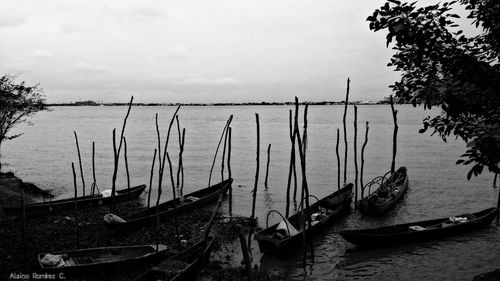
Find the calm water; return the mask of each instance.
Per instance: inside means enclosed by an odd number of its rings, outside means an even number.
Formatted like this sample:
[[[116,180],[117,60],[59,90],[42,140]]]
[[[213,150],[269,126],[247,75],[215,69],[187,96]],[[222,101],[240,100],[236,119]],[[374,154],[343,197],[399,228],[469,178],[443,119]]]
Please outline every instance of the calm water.
[[[365,217],[353,212],[315,239],[316,253],[315,262],[302,267],[301,253],[283,260],[256,254],[255,258],[262,268],[275,271],[289,277],[312,280],[469,280],[476,274],[496,268],[500,257],[499,231],[495,226],[464,236],[455,237],[444,240],[380,250],[360,251],[342,239],[336,232],[346,228],[369,227],[448,216],[477,211],[496,205],[497,191],[492,188],[492,176],[488,174],[466,181],[467,168],[454,164],[465,147],[462,141],[449,140],[447,144],[435,136],[418,134],[422,118],[436,113],[399,105],[399,124],[397,166],[403,165],[409,168],[410,187],[404,201],[384,218],[376,219]],[[235,213],[248,216],[251,211],[251,191],[255,178],[256,152],[255,113],[260,113],[261,129],[261,157],[260,178],[256,212],[261,226],[265,224],[266,213],[271,209],[284,210],[290,146],[288,136],[288,106],[236,106],[232,107],[183,107],[180,111],[181,126],[186,128],[185,150],[183,159],[185,170],[185,193],[207,186],[211,163],[222,129],[229,115],[234,114],[233,127],[232,165]],[[21,138],[5,143],[2,153],[3,161],[10,165],[5,169],[14,171],[19,176],[44,188],[52,189],[60,197],[72,196],[73,191],[71,162],[78,163],[73,131],[78,133],[83,161],[87,190],[92,182],[91,163],[92,140],[96,142],[96,156],[97,182],[100,188],[110,188],[113,167],[112,128],[120,130],[127,107],[56,107],[53,111],[40,113],[33,120],[34,125],[21,127],[24,134]],[[337,189],[335,144],[337,127],[342,131],[343,106],[310,106],[309,117],[307,175],[311,193],[320,197]],[[163,139],[174,107],[132,107],[125,134],[128,145],[128,157],[132,185],[148,183],[153,151],[157,147],[154,114],[158,113]],[[358,107],[358,156],[364,138],[365,122],[370,121],[369,141],[365,155],[365,183],[374,177],[383,174],[390,168],[392,151],[392,118],[389,106],[374,105]],[[348,181],[354,180],[352,106],[348,114],[349,160]],[[264,189],[266,150],[268,143],[272,143],[268,191]],[[171,136],[170,149],[173,163],[177,163],[177,133]],[[122,159],[118,180],[118,188],[126,186],[125,170]],[[214,173],[214,182],[220,179],[219,160]],[[172,193],[165,191],[163,200],[167,200]],[[343,156],[343,141],[342,136],[340,150]],[[257,244],[253,243],[254,251],[258,253]],[[167,175],[164,182],[170,182]]]

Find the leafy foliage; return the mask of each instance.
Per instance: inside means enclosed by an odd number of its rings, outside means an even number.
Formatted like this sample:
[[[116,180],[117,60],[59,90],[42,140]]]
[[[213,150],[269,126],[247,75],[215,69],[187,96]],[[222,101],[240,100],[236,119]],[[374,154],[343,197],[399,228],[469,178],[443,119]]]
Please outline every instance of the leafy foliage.
[[[468,175],[469,180],[471,176],[480,174],[486,165],[491,172],[499,173],[500,151],[500,12],[500,0],[461,0],[460,4],[464,5],[475,25],[484,31],[477,36],[467,37],[455,22],[459,15],[450,12],[452,8],[459,1],[452,1],[425,7],[417,7],[416,2],[406,3],[395,0],[389,0],[366,19],[372,31],[387,30],[386,42],[388,47],[392,42],[395,53],[388,64],[402,73],[401,80],[390,86],[397,97],[404,101],[411,102],[414,106],[422,105],[426,108],[441,107],[441,115],[424,118],[422,133],[431,128],[445,141],[452,134],[468,142],[468,150],[456,164],[474,164]]]
[[[4,140],[10,140],[21,136],[22,134],[9,135],[9,133],[14,126],[21,123],[29,123],[28,118],[32,116],[39,111],[48,110],[42,91],[38,85],[32,86],[26,86],[24,82],[16,83],[15,80],[18,77],[14,75],[5,75],[0,78],[0,147]]]

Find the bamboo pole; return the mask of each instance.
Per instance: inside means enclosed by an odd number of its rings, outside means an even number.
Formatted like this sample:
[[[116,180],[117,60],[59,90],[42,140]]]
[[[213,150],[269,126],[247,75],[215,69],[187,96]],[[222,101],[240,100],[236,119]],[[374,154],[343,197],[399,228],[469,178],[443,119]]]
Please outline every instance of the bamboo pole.
[[[347,166],[348,148],[347,135],[346,122],[346,118],[348,103],[349,94],[350,86],[350,80],[348,77],[347,82],[347,87],[345,104],[344,111],[343,120],[344,140],[345,149],[344,158],[344,184],[346,183],[347,171]]]
[[[305,105],[304,114],[304,122],[303,133],[306,137],[306,140],[301,140],[301,136],[299,131],[298,120],[298,116],[299,106],[298,99],[299,98],[295,97],[295,123],[294,128],[297,139],[298,148],[301,166],[302,180],[302,197],[305,203],[305,210],[301,210],[304,212],[304,220],[306,220],[309,228],[311,227],[311,218],[309,212],[309,193],[307,180],[306,173],[306,152],[307,134],[307,120],[308,104]],[[309,241],[311,253],[311,257],[314,257],[314,251],[312,241],[309,237]],[[302,209],[304,204],[301,202]],[[303,235],[306,235],[304,230]],[[303,254],[306,255],[306,250]]]
[[[360,175],[361,193],[361,198],[359,199],[363,199],[364,197],[364,183],[363,179],[364,169],[364,154],[366,146],[368,141],[369,124],[368,120],[366,123],[365,138],[364,142],[362,146],[361,153],[361,168]]]
[[[178,166],[176,178],[176,186],[178,195],[182,203],[183,199],[182,193],[183,181],[183,161],[182,157],[184,149],[185,128],[183,128],[182,133],[181,133],[179,120],[177,115],[176,117],[177,129],[178,133],[179,151],[178,162]],[[181,172],[182,174],[182,185],[181,182]]]
[[[268,188],[268,178],[269,170],[270,160],[270,156],[271,144],[268,145],[267,154],[267,161],[266,168],[265,183],[265,187]]]
[[[291,147],[289,167],[289,171],[287,184],[286,205],[285,216],[287,217],[289,216],[290,202],[290,192],[292,175],[293,175],[294,183],[294,192],[293,196],[295,204],[296,203],[297,189],[297,179],[295,163],[295,133],[293,129],[293,122],[292,111],[290,108],[289,113],[289,136],[291,143]]]
[[[127,180],[127,189],[128,195],[130,192],[130,181],[129,168],[128,164],[127,149],[127,144],[126,139],[127,138],[123,137],[124,151],[124,156],[126,172]]]
[[[167,134],[164,146],[163,153],[163,158],[160,167],[160,180],[159,185],[161,185],[161,180],[162,182],[164,170],[166,157],[169,140],[172,126],[179,110],[180,109],[180,105],[179,105],[173,115],[171,119],[168,127]],[[158,138],[159,140],[159,135]]]
[[[239,233],[239,238],[243,255],[244,259],[244,262],[247,273],[247,280],[249,281],[253,281],[253,275],[249,250],[246,244],[245,238],[243,234],[241,233]],[[250,245],[250,240],[249,243]]]
[[[211,182],[212,175],[214,166],[216,161],[216,159],[222,140],[224,137],[226,131],[230,125],[232,121],[233,117],[233,115],[230,115],[229,119],[227,121],[225,126],[223,130],[217,146],[210,171],[210,173],[208,182],[208,186],[210,186]]]
[[[354,105],[354,151],[354,155],[355,175],[355,202],[359,201],[358,200],[358,171],[357,152],[357,107],[358,106]],[[355,205],[355,210],[356,208],[356,203]]]
[[[154,155],[151,168],[149,184],[148,201],[147,206],[148,210],[150,208],[150,204],[152,188],[152,183],[154,171],[155,161],[156,159],[157,149],[154,150]]]
[[[228,155],[227,159],[228,177],[230,179],[232,179],[231,164],[230,166],[231,153],[232,133],[232,129],[230,126],[228,129],[229,138],[228,136]],[[229,189],[229,216],[232,217],[232,184]]]
[[[74,164],[72,161],[72,166],[73,180],[74,186],[75,202],[74,206],[75,216],[75,220],[76,238],[76,247],[78,250],[79,246],[79,231],[78,218],[78,214],[77,201],[78,203],[77,196],[77,191],[76,174]]]
[[[117,150],[116,148],[115,129],[113,131],[113,138],[114,160],[114,167],[112,179],[112,189],[111,196],[114,197],[115,195],[116,185],[116,181],[118,169],[118,165],[119,157],[122,145],[122,142],[126,126],[127,119],[128,119],[133,101],[133,95],[128,105],[128,109],[125,117],[123,122],[119,145]],[[113,201],[112,206],[113,211],[114,209],[115,203]]]
[[[85,182],[83,172],[81,157],[79,145],[78,139],[76,131],[74,131],[75,140],[77,149],[79,162],[80,172],[82,183],[82,190],[83,194],[81,195],[85,196]]]
[[[163,157],[161,157],[161,139],[159,130],[158,119],[158,114],[156,114],[156,119],[155,117],[156,125],[157,136],[158,146],[159,168],[159,170],[158,189],[160,194],[158,196],[157,201],[157,205],[159,204],[160,196],[162,188],[163,175],[168,145],[170,135],[172,126],[176,116],[180,108],[180,106],[178,106],[171,119],[169,125],[163,151]]]
[[[92,172],[93,178],[92,191],[92,195],[94,195],[96,187],[98,189],[96,181],[95,168],[95,143],[93,140],[92,145]]]
[[[224,136],[223,153],[222,152],[221,167],[221,181],[224,181],[224,173],[225,163],[224,165],[226,158],[225,160],[226,154],[228,133],[228,129],[226,129]]]
[[[252,206],[252,211],[250,223],[250,230],[248,240],[248,248],[251,249],[251,237],[255,223],[255,209],[257,190],[259,174],[260,152],[260,133],[259,114],[255,113],[256,125],[257,136],[256,153],[256,169],[255,176],[254,187],[252,195],[253,195]]]
[[[168,162],[169,166],[170,176],[172,188],[173,199],[174,217],[174,222],[176,234],[176,240],[178,244],[179,249],[180,247],[179,227],[178,225],[178,216],[176,208],[177,208],[176,195],[174,180],[173,175],[172,164],[168,152],[166,155]]]
[[[341,165],[339,153],[339,133],[340,131],[337,127],[336,149],[337,165],[338,169],[337,173],[338,189],[339,191],[341,187],[341,179],[340,181],[341,175]]]
[[[395,161],[397,150],[397,135],[398,131],[397,116],[397,110],[394,109],[393,98],[391,94],[390,98],[390,102],[391,108],[394,124],[393,143],[393,153],[391,167],[391,174],[394,173],[395,169]]]

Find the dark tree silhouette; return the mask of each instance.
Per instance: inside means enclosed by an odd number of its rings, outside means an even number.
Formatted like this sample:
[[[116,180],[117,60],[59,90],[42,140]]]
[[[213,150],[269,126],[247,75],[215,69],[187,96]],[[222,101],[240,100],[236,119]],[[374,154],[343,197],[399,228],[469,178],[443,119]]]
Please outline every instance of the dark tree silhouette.
[[[485,166],[492,172],[499,173],[500,149],[500,0],[469,0],[451,1],[425,7],[416,7],[415,3],[405,3],[394,0],[388,0],[385,5],[376,10],[367,20],[372,31],[387,30],[386,42],[388,47],[392,42],[395,53],[388,64],[402,73],[401,80],[390,86],[400,101],[411,102],[414,106],[423,105],[425,109],[437,106],[441,108],[441,115],[424,118],[421,133],[431,129],[445,141],[452,134],[467,142],[467,150],[457,164],[474,164],[466,177],[480,174]],[[450,12],[451,8],[458,3],[464,6],[474,24],[481,33],[475,36],[465,36],[455,21],[459,16]]]
[[[1,151],[1,147],[4,141],[16,138],[22,135],[22,133],[11,135],[9,134],[14,127],[19,124],[24,123],[30,124],[28,118],[40,111],[48,110],[42,90],[38,84],[31,86],[25,85],[25,82],[16,82],[17,75],[6,74],[0,77],[0,153]],[[2,164],[0,160],[0,170],[1,172]]]

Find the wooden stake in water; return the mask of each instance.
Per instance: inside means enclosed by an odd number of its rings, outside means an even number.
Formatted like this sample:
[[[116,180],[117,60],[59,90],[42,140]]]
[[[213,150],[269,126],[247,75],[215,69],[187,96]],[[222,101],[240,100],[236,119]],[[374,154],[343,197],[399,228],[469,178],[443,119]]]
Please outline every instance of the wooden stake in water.
[[[393,153],[391,167],[391,174],[395,172],[395,162],[397,150],[397,135],[398,131],[397,116],[397,110],[394,109],[393,98],[391,94],[390,99],[390,104],[393,118],[394,124],[393,143]]]
[[[232,178],[231,165],[231,151],[232,133],[232,129],[230,126],[228,129],[228,135],[229,133],[228,140],[228,153],[227,162],[228,174],[228,178],[231,179]],[[232,184],[229,189],[229,216],[232,217]]]
[[[157,151],[157,149],[154,150],[154,155],[153,159],[152,164],[150,175],[149,188],[148,196],[148,200],[147,207],[150,208],[150,204],[152,188],[152,183],[154,171],[155,162]]]
[[[179,234],[178,219],[178,215],[176,210],[177,206],[176,197],[175,185],[174,182],[173,173],[171,161],[168,152],[166,155],[168,161],[170,174],[171,183],[172,189],[173,199],[174,217],[174,221],[176,236],[176,240],[178,244],[179,249],[180,247],[180,239]]]
[[[349,94],[350,86],[350,80],[348,77],[347,82],[347,87],[345,104],[344,111],[343,119],[344,139],[345,150],[344,157],[344,184],[346,183],[347,169],[348,146],[347,137],[346,122],[346,118],[348,103]]]
[[[246,244],[245,238],[243,234],[241,233],[239,233],[239,238],[243,255],[244,259],[245,267],[246,268],[248,281],[253,281],[253,274],[251,264],[251,260],[249,250]],[[250,245],[250,240],[249,243]]]
[[[226,151],[227,147],[228,135],[228,129],[226,129],[224,136],[223,153],[222,152],[221,167],[221,181],[224,181],[224,174]]]
[[[127,138],[123,137],[124,151],[124,156],[126,172],[127,180],[127,192],[130,193],[130,181],[129,168],[128,163],[127,148],[127,144],[126,139]]]
[[[364,169],[364,154],[365,150],[368,140],[369,122],[367,121],[366,123],[365,138],[364,142],[362,146],[361,155],[361,167],[360,176],[361,194],[361,198],[359,199],[363,199],[364,197],[364,183],[363,179]]]
[[[305,136],[305,140],[301,140],[301,136],[299,130],[298,120],[299,104],[298,99],[299,98],[295,97],[295,123],[294,128],[297,140],[298,147],[301,166],[302,178],[302,187],[301,206],[303,209],[304,205],[302,202],[306,202],[305,203],[305,209],[301,211],[304,213],[304,220],[307,221],[308,228],[311,228],[311,217],[309,213],[310,209],[309,200],[309,193],[306,172],[306,160],[307,126],[307,120],[308,104],[305,105],[304,114],[304,120],[303,135]],[[314,252],[312,240],[307,236],[310,245],[311,257],[314,258]],[[304,245],[305,252],[304,253],[304,257],[306,257],[306,245]],[[303,233],[305,242],[306,236],[305,230]]]
[[[116,185],[116,180],[117,176],[118,168],[119,157],[122,145],[122,142],[126,126],[126,124],[131,108],[133,101],[133,95],[128,105],[128,109],[125,117],[123,121],[123,124],[120,138],[120,142],[118,148],[116,148],[116,141],[115,130],[117,129],[113,129],[113,141],[114,163],[114,167],[112,179],[112,184],[111,197],[115,197]],[[114,213],[115,205],[114,200],[111,207],[111,208]]]
[[[93,177],[92,190],[92,195],[94,195],[96,187],[98,189],[96,181],[95,168],[95,142],[92,142],[92,173]]]
[[[85,196],[85,182],[84,178],[82,165],[81,156],[80,152],[78,139],[76,131],[74,131],[74,133],[76,144],[78,156],[79,162],[80,171],[82,183],[82,188],[83,194],[81,195]]]
[[[182,158],[184,150],[185,131],[184,127],[181,134],[179,119],[177,115],[176,117],[176,121],[178,134],[179,144],[178,166],[176,180],[177,178],[176,185],[178,196],[181,200],[182,202],[183,196],[182,198],[183,193],[182,189],[183,189],[184,176],[183,167],[183,160]]]
[[[336,147],[336,149],[337,165],[338,169],[337,172],[338,186],[338,190],[340,190],[341,186],[341,179],[340,181],[341,175],[341,165],[339,153],[339,132],[340,132],[338,128],[337,129]]]
[[[260,133],[259,114],[255,113],[256,125],[257,136],[256,155],[256,171],[255,175],[254,188],[252,193],[253,197],[252,206],[252,211],[250,223],[250,230],[248,240],[248,248],[251,249],[251,235],[252,235],[255,224],[255,209],[257,190],[259,174],[260,156]]]
[[[233,118],[233,115],[230,115],[229,119],[228,119],[224,128],[221,135],[220,139],[218,143],[211,167],[210,172],[208,183],[208,187],[209,185],[210,187],[213,170],[216,160],[221,143],[225,135],[226,130],[227,130],[231,123]]]
[[[358,171],[357,152],[357,107],[355,104],[354,109],[354,155],[355,175],[355,202],[359,201],[358,200]]]
[[[267,154],[267,161],[266,168],[265,183],[265,187],[268,188],[268,178],[269,170],[270,160],[270,156],[271,144],[268,145]]]
[[[75,205],[74,209],[75,213],[75,220],[76,238],[76,248],[79,248],[79,229],[78,220],[77,201],[78,203],[77,196],[77,191],[76,174],[74,164],[72,161],[72,167],[73,179],[74,187]]]
[[[297,188],[297,179],[295,163],[295,133],[293,129],[293,123],[292,110],[289,110],[289,136],[291,143],[290,159],[289,166],[289,171],[287,185],[286,198],[286,202],[285,217],[289,216],[290,203],[290,199],[291,181],[293,174],[294,184],[294,190],[293,199],[296,204]]]

